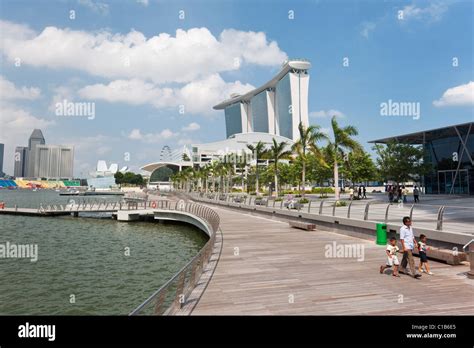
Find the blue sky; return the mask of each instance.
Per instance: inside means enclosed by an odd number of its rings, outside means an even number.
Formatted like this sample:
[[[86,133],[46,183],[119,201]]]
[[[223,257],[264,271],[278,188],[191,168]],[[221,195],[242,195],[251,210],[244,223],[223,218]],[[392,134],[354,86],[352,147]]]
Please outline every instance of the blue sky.
[[[0,96],[2,125],[0,131],[0,141],[5,143],[5,171],[12,175],[14,146],[25,145],[33,127],[40,127],[49,144],[72,144],[76,146],[75,174],[85,177],[99,159],[116,162],[136,170],[143,164],[158,160],[163,144],[175,149],[187,144],[220,140],[225,137],[223,112],[211,110],[213,103],[228,97],[231,92],[241,92],[263,84],[275,74],[286,57],[303,57],[311,60],[309,96],[310,122],[328,130],[331,114],[340,115],[340,123],[355,125],[359,130],[359,140],[369,151],[371,146],[367,141],[388,136],[472,121],[474,100],[473,37],[473,1],[245,1],[83,0],[65,1],[1,0],[0,17],[2,27]],[[95,103],[95,117],[60,117],[55,112],[55,103],[63,100]],[[420,103],[420,117],[388,117],[380,115],[380,104],[388,101]],[[346,57],[350,66],[342,66]]]

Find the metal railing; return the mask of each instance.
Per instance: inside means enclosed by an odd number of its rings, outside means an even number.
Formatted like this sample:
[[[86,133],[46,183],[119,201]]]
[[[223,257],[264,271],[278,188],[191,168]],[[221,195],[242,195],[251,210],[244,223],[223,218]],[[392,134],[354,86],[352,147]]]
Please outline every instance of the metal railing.
[[[322,215],[368,221],[372,221],[388,223],[401,224],[404,216],[408,216],[415,222],[418,227],[442,231],[461,232],[474,233],[472,226],[474,226],[474,208],[470,207],[461,207],[457,206],[404,203],[387,203],[382,201],[318,199],[309,199],[308,203],[300,204],[296,205],[294,210],[304,212],[310,214]],[[238,203],[242,206],[256,207],[254,206],[270,207],[278,209],[287,209],[287,203],[284,197],[281,201],[277,201],[272,197],[262,197],[228,194],[224,202],[231,202]],[[191,194],[199,200],[221,203],[223,201],[215,198],[216,194]]]
[[[167,209],[189,213],[199,218],[205,222],[208,227],[210,235],[209,239],[199,253],[183,267],[169,280],[164,284],[128,315],[166,315],[170,314],[186,305],[189,297],[210,260],[214,247],[216,239],[216,235],[219,228],[220,220],[219,215],[212,209],[203,205],[189,202],[185,203],[181,201],[174,204],[169,204]]]

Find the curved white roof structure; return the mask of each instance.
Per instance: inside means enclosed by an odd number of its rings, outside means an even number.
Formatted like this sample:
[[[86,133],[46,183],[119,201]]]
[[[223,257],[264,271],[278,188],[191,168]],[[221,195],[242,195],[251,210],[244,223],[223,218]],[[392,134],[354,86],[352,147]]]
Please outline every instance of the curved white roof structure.
[[[161,168],[162,167],[170,165],[179,167],[179,169],[180,169],[185,166],[191,166],[194,164],[190,161],[184,161],[182,162],[153,162],[145,165],[140,168],[140,169],[151,173],[157,169]]]

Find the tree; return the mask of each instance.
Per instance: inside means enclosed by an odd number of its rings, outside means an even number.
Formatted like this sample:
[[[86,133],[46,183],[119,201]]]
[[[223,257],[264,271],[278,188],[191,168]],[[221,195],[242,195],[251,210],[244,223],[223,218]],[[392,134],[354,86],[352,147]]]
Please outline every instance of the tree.
[[[422,147],[413,146],[408,144],[404,144],[393,142],[391,142],[385,145],[378,144],[374,146],[374,149],[377,153],[378,157],[376,161],[379,171],[383,179],[395,181],[397,184],[412,180],[415,180],[420,176],[427,174],[430,169],[430,165],[423,162],[424,151]]]
[[[299,134],[299,139],[294,143],[292,147],[292,151],[296,152],[301,159],[302,163],[301,181],[303,194],[303,198],[305,195],[306,170],[307,158],[307,152],[310,151],[314,153],[317,156],[321,157],[320,151],[316,143],[323,139],[327,139],[327,135],[320,131],[320,127],[313,125],[305,127],[301,121],[298,126]]]
[[[247,144],[247,148],[253,152],[254,158],[256,162],[256,192],[258,195],[259,189],[259,167],[258,169],[259,162],[258,164],[259,159],[263,157],[266,151],[265,148],[265,144],[261,141],[259,141],[255,146],[251,144]]]
[[[353,126],[340,127],[336,119],[336,116],[333,116],[331,122],[333,134],[333,141],[329,143],[333,156],[334,179],[335,197],[338,201],[340,197],[339,186],[339,160],[344,158],[345,151],[350,152],[358,151],[362,151],[362,146],[355,140],[350,137],[358,135],[357,129]]]
[[[289,159],[292,153],[290,150],[286,150],[288,143],[284,141],[279,143],[273,138],[273,142],[271,148],[263,155],[267,158],[273,161],[274,173],[274,180],[275,192],[277,198],[278,196],[278,162],[283,159]]]
[[[123,173],[118,171],[114,174],[115,182],[118,185],[122,184],[124,176]]]
[[[364,151],[354,152],[348,154],[347,159],[344,163],[342,170],[346,178],[347,178],[353,183],[360,183],[372,180],[376,178],[377,170],[369,154]]]

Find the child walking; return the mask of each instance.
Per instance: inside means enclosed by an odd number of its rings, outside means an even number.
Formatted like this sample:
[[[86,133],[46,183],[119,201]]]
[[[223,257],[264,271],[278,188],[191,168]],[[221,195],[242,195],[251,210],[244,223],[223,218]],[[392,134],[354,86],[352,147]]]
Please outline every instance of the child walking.
[[[427,237],[423,234],[421,234],[420,237],[418,244],[420,260],[418,270],[420,273],[425,271],[423,268],[425,265],[426,273],[432,276],[433,274],[430,270],[426,252],[427,250],[427,246],[426,241],[427,243]]]
[[[392,237],[390,239],[386,249],[387,259],[386,265],[381,265],[380,267],[380,271],[381,275],[383,273],[385,269],[390,268],[393,266],[393,271],[392,275],[396,277],[400,277],[398,273],[398,269],[400,264],[397,256],[397,252],[399,251],[396,238]]]

